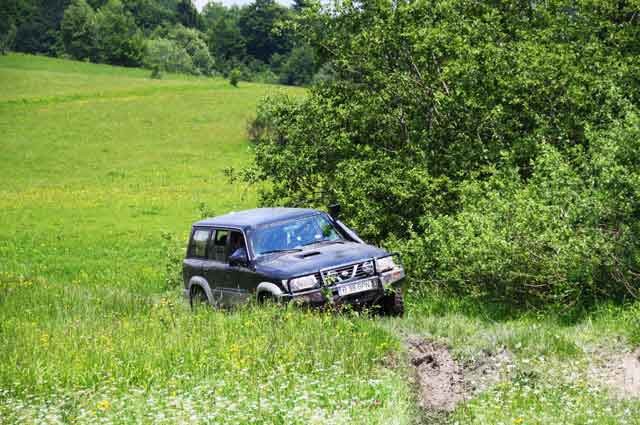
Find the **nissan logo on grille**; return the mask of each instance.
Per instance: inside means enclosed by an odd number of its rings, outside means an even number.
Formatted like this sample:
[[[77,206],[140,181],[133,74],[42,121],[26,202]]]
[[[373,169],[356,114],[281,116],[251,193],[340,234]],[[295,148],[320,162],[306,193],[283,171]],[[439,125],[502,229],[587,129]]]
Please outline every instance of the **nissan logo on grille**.
[[[335,269],[322,272],[322,277],[325,285],[332,285],[353,280],[361,279],[374,274],[374,266],[372,261],[365,261],[367,262],[346,266],[340,267]]]

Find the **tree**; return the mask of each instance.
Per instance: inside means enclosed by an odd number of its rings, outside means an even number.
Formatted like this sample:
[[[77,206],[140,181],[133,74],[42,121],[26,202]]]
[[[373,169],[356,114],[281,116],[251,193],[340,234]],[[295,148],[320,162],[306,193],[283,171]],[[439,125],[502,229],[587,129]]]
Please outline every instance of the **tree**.
[[[164,5],[160,2],[153,0],[129,0],[124,3],[125,8],[134,18],[137,26],[146,34],[148,34],[156,28],[164,23],[173,24],[177,22],[177,17],[175,8]]]
[[[71,4],[66,8],[61,25],[61,36],[66,52],[77,59],[85,59],[94,57],[95,53],[95,14],[93,10],[85,0],[72,0]]]
[[[207,29],[212,27],[218,19],[225,17],[229,15],[228,9],[221,3],[213,1],[209,1],[203,8],[200,14],[200,18],[203,28]]]
[[[190,0],[180,0],[177,6],[177,15],[179,23],[180,23],[186,27],[195,28],[199,26],[199,18],[198,11]]]
[[[291,6],[294,11],[299,12],[303,10],[305,8],[310,6],[313,2],[309,0],[293,0],[292,6]]]
[[[96,42],[98,57],[100,61],[116,65],[129,66],[139,66],[142,62],[144,47],[144,40],[141,33],[135,24],[135,21],[131,14],[125,10],[122,4],[119,0],[109,0],[104,6],[100,8],[96,15]]]
[[[213,69],[214,61],[210,54],[202,33],[195,29],[191,28],[187,28],[179,24],[168,32],[167,38],[175,41],[179,46],[185,50],[192,60],[194,66],[194,70],[203,75],[210,75]]]
[[[185,49],[173,40],[161,39],[152,39],[147,41],[147,46],[144,64],[146,67],[158,72],[189,73],[194,73],[195,69],[192,59]]]
[[[287,9],[275,2],[275,0],[256,0],[255,2],[242,9],[238,24],[242,35],[246,42],[247,53],[252,56],[264,62],[268,62],[271,57],[274,53],[284,53],[291,49],[291,45],[290,34],[282,24],[289,18]]]
[[[211,52],[217,59],[221,63],[229,61],[233,58],[241,60],[246,56],[246,44],[238,26],[238,19],[231,14],[227,14],[218,18],[210,29],[208,34],[209,48]]]
[[[293,48],[279,69],[279,79],[282,84],[293,85],[307,85],[312,81],[316,68],[316,63],[313,49],[306,45]]]

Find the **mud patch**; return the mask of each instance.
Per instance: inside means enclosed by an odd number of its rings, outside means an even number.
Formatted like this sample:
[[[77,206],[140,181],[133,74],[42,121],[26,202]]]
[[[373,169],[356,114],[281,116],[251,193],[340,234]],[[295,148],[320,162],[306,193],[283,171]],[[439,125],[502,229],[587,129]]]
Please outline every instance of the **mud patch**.
[[[591,367],[589,372],[590,376],[600,384],[610,389],[614,395],[621,399],[640,398],[640,347],[633,352],[618,354],[604,354],[601,352],[595,352],[596,359],[595,364]]]
[[[511,353],[504,349],[500,349],[495,353],[483,352],[478,359],[473,360],[462,366],[454,360],[447,346],[443,344],[418,337],[410,337],[406,340],[410,362],[414,369],[420,407],[429,412],[452,412],[458,404],[476,395],[501,381],[504,376],[510,372],[513,362]]]
[[[447,347],[438,343],[415,337],[409,337],[407,341],[410,363],[415,367],[419,403],[422,408],[430,410],[451,412],[460,401],[464,400],[465,392],[463,374],[462,370],[452,357]]]

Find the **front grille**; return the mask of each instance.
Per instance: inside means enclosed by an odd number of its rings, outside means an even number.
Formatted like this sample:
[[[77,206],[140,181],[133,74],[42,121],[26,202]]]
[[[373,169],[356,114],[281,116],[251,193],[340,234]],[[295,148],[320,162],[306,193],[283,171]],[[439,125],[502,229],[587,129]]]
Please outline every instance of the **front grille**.
[[[333,269],[321,271],[322,282],[326,286],[363,279],[373,275],[373,261],[366,261],[364,262],[343,266]]]

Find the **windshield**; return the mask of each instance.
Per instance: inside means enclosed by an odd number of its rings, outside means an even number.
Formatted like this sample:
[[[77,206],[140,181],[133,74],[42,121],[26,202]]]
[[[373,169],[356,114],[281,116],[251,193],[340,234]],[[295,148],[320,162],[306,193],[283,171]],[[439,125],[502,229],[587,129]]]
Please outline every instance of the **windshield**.
[[[321,214],[286,221],[255,229],[251,237],[254,251],[256,255],[300,249],[304,246],[324,242],[330,242],[341,241],[342,238],[329,220]]]

